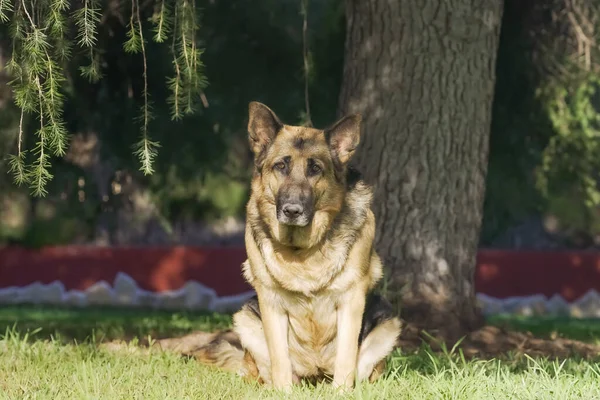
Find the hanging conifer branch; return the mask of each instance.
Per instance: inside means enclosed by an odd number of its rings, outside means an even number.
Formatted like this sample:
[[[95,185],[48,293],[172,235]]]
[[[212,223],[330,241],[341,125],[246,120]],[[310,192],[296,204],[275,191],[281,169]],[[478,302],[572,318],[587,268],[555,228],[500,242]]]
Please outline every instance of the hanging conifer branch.
[[[177,41],[176,40],[177,36],[173,34],[171,49],[173,57],[173,63],[175,72],[175,76],[167,80],[167,83],[171,92],[171,94],[167,100],[172,109],[172,119],[177,120],[181,119],[183,115],[180,105],[180,102],[182,90],[181,67],[179,63],[179,57],[177,56],[176,45]],[[179,14],[179,8],[176,2],[175,9],[175,14],[174,31],[176,33],[179,28],[177,17]]]
[[[155,12],[151,20],[155,24],[154,31],[155,35],[153,40],[158,43],[164,42],[167,38],[170,31],[173,20],[172,13],[172,6],[170,1],[166,0],[162,0],[159,5],[158,12]]]
[[[149,101],[148,91],[146,50],[143,33],[142,23],[140,15],[138,0],[132,0],[132,11],[129,34],[130,38],[130,50],[134,52],[141,52],[143,61],[143,101],[142,110],[140,118],[142,136],[139,142],[135,144],[134,151],[135,155],[140,159],[141,165],[140,169],[144,174],[148,175],[153,173],[153,161],[157,154],[157,149],[160,144],[149,139],[148,129],[151,118],[151,107]]]
[[[303,46],[303,58],[304,78],[305,114],[305,125],[309,127],[313,126],[310,109],[309,92],[309,82],[311,71],[311,62],[308,44],[308,0],[301,0],[301,14],[303,18],[302,38]]]
[[[64,86],[65,80],[64,64],[72,60],[73,47],[76,46],[88,53],[88,64],[79,66],[79,73],[92,82],[102,79],[101,60],[98,50],[102,11],[97,0],[47,0],[32,2],[21,0],[0,0],[0,23],[8,24],[13,45],[11,55],[6,67],[11,77],[9,84],[13,92],[15,104],[21,109],[16,154],[9,156],[9,170],[17,184],[27,184],[35,196],[46,195],[46,185],[52,178],[50,171],[50,156],[65,156],[68,144],[68,134],[63,117],[65,97]],[[196,36],[198,25],[194,2],[187,0],[155,0],[153,11],[149,19],[152,24],[152,40],[159,44],[172,39],[170,48],[174,62],[173,76],[167,78],[167,84],[171,93],[167,102],[171,109],[171,119],[178,119],[195,111],[202,90],[206,85],[201,58],[202,51],[198,48]],[[139,119],[140,139],[134,144],[134,154],[139,158],[141,171],[145,174],[151,174],[159,143],[152,141],[149,134],[152,118],[152,105],[148,88],[148,74],[147,51],[142,17],[143,11],[138,0],[131,0],[131,14],[127,26],[127,37],[123,44],[124,52],[132,54],[140,54],[143,66],[143,92],[138,95],[142,103]],[[36,140],[32,145],[30,160],[26,144],[28,121],[32,117],[40,123],[35,131]]]
[[[81,66],[80,71],[83,76],[89,79],[90,82],[95,82],[101,79],[101,75],[99,61],[94,50],[97,40],[97,26],[100,21],[100,11],[96,5],[96,0],[83,0],[83,7],[74,13],[75,23],[78,29],[77,39],[80,46],[89,49],[89,54],[90,64],[86,66]]]

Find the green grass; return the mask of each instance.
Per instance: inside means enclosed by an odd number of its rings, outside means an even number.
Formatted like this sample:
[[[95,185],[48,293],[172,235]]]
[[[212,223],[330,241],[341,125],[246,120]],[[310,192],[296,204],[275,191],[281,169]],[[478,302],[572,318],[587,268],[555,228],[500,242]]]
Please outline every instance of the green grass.
[[[0,329],[5,333],[0,339],[0,399],[237,399],[284,398],[278,394],[256,385],[246,383],[234,375],[220,372],[173,354],[156,351],[143,352],[133,344],[118,351],[105,349],[98,344],[103,340],[124,337],[161,337],[183,334],[196,329],[212,330],[229,326],[231,317],[216,314],[96,308],[87,310],[74,310],[20,306],[0,308]],[[425,347],[413,354],[395,353],[391,358],[386,377],[374,384],[360,385],[346,398],[384,399],[600,399],[600,365],[582,360],[570,359],[563,362],[509,356],[506,360],[466,361],[456,351],[434,356]],[[554,330],[566,335],[570,333],[597,341],[599,321],[540,320],[534,325],[531,320],[503,318],[492,320],[493,324],[504,324],[523,329],[534,327],[544,334]],[[328,384],[315,387],[297,387],[288,398],[309,399],[322,399],[339,397]]]
[[[73,340],[80,342],[93,339],[99,341],[118,339],[145,338],[149,335],[154,338],[160,338],[180,335],[196,330],[208,331],[226,328],[231,325],[231,316],[213,313],[180,311],[172,312],[161,310],[127,309],[103,307],[91,307],[84,309],[53,307],[39,307],[24,305],[18,306],[0,307],[0,332],[14,328],[20,332],[39,330],[35,337],[42,338],[56,338],[64,341]]]
[[[489,319],[488,323],[514,330],[523,331],[528,331],[535,335],[540,337],[549,338],[555,336],[578,340],[593,343],[600,343],[600,319],[591,319],[584,318],[578,319],[566,317],[558,317],[544,316],[528,317],[503,315],[493,317]]]

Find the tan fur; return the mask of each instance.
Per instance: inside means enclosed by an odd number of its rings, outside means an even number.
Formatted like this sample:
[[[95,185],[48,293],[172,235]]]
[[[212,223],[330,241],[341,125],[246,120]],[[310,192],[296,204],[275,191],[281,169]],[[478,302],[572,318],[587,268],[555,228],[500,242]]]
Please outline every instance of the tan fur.
[[[248,259],[243,265],[244,277],[256,290],[260,312],[246,306],[234,315],[234,327],[245,353],[240,359],[246,366],[238,369],[242,375],[253,377],[277,388],[285,389],[301,379],[316,380],[332,378],[334,386],[350,388],[356,379],[376,379],[383,371],[386,356],[392,351],[401,329],[398,318],[389,318],[375,327],[358,346],[367,295],[382,277],[382,263],[373,248],[375,232],[375,217],[370,209],[372,191],[363,181],[349,182],[346,178],[346,165],[359,142],[360,116],[351,116],[341,120],[328,131],[285,125],[264,105],[250,103],[249,140],[257,164],[247,208],[247,222],[245,240]],[[314,197],[314,215],[306,227],[282,224],[277,217],[277,195],[282,190],[296,190],[296,187],[309,188]],[[318,163],[322,172],[314,176],[306,172],[312,163]],[[285,174],[279,173],[277,164],[282,157],[287,157]]]

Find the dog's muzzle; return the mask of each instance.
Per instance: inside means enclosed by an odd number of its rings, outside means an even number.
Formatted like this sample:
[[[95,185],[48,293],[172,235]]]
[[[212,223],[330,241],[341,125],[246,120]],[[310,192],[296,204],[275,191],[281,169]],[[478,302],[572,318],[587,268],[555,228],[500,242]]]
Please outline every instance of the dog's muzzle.
[[[279,222],[286,225],[303,227],[309,224],[312,218],[312,213],[303,205],[299,203],[283,203],[277,213],[277,217]]]
[[[314,204],[313,203],[313,193],[309,185],[293,184],[295,185],[286,185],[279,189],[276,202],[277,218],[280,223],[289,226],[305,227],[312,221]]]

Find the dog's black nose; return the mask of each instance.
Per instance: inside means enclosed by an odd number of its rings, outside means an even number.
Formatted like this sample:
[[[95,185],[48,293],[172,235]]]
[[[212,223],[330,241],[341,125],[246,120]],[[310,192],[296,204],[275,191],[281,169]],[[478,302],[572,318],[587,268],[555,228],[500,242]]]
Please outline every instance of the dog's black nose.
[[[289,218],[295,218],[302,214],[304,210],[301,204],[285,204],[282,208],[283,213]]]

